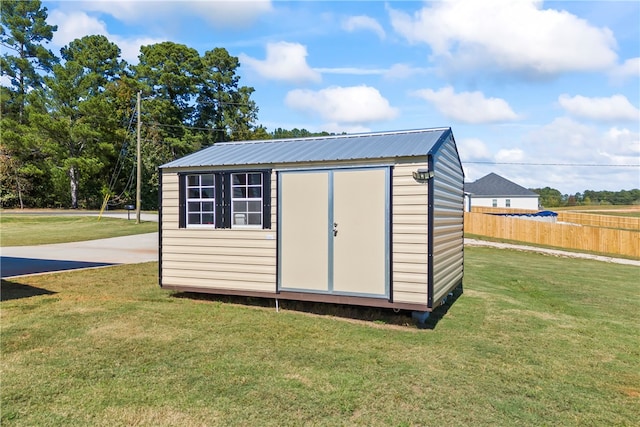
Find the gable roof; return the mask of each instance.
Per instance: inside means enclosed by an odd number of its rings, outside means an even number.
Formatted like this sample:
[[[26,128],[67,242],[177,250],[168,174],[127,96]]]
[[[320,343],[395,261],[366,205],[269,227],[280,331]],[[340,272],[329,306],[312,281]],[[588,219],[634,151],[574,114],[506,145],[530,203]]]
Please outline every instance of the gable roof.
[[[218,143],[199,151],[160,166],[162,168],[213,166],[227,166],[327,161],[353,160],[423,156],[434,153],[452,134],[450,127],[402,131],[301,138]]]
[[[490,173],[484,177],[479,179],[472,183],[464,183],[465,192],[472,194],[474,196],[498,196],[539,197],[538,194],[504,178],[494,173]]]

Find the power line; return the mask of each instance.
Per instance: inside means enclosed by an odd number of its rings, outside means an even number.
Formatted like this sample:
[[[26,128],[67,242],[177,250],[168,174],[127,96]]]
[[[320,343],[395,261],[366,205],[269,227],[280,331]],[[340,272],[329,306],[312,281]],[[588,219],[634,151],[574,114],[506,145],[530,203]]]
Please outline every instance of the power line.
[[[511,165],[534,166],[552,166],[575,167],[633,167],[640,168],[640,164],[593,164],[571,163],[540,163],[518,162],[504,162],[482,161],[462,161],[462,163],[479,164],[504,165]]]
[[[224,131],[228,129],[222,128],[207,128],[199,127],[184,125],[178,125],[164,124],[157,122],[145,122],[143,123],[161,127],[178,128],[190,129],[195,130],[216,131]]]

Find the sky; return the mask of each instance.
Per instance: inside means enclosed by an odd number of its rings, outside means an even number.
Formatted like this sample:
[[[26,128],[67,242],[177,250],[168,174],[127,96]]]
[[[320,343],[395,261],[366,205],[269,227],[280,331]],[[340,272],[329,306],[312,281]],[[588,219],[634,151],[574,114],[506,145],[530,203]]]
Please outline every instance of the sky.
[[[449,1],[194,1],[111,0],[107,1],[42,1],[49,13],[48,22],[59,27],[48,47],[59,55],[59,49],[79,36],[103,34],[122,49],[122,58],[136,65],[140,46],[167,41],[183,44],[202,53],[221,46],[240,59],[240,85],[254,87],[252,98],[259,108],[258,122],[270,132],[276,128],[355,133],[442,127],[452,128],[468,183],[494,172],[527,188],[552,187],[567,195],[588,190],[617,190],[640,188],[640,1],[453,0]]]

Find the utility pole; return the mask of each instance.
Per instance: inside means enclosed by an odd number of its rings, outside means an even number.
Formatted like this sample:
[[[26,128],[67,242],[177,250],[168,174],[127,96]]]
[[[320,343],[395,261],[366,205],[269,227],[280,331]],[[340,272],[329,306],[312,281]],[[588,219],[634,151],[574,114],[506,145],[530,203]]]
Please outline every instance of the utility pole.
[[[141,215],[140,211],[141,207],[141,143],[141,91],[139,91],[137,95],[137,146],[136,153],[137,163],[136,186],[136,224],[140,224]]]

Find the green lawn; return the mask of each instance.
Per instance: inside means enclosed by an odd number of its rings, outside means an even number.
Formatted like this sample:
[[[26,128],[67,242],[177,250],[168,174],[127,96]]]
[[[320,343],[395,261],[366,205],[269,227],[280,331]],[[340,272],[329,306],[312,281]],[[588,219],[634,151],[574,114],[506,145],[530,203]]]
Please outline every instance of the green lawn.
[[[44,244],[63,243],[147,233],[158,231],[158,222],[143,222],[136,224],[134,219],[130,220],[103,217],[99,219],[97,216],[78,216],[70,215],[48,216],[42,215],[8,214],[3,213],[0,218],[0,246],[26,246]]]
[[[233,298],[191,297],[161,290],[157,285],[157,263],[151,263],[20,278],[2,282],[0,387],[2,426],[73,425],[110,426],[321,425],[404,426],[443,425],[450,426],[635,425],[640,417],[639,271],[637,267],[487,248],[466,249],[465,292],[430,330],[417,330],[406,313],[281,302],[284,308],[276,313],[272,301]]]
[[[565,211],[581,213],[590,213],[600,215],[620,216],[627,217],[640,217],[640,206],[636,205],[589,205],[585,206],[559,207],[549,208],[549,210],[558,211]]]

